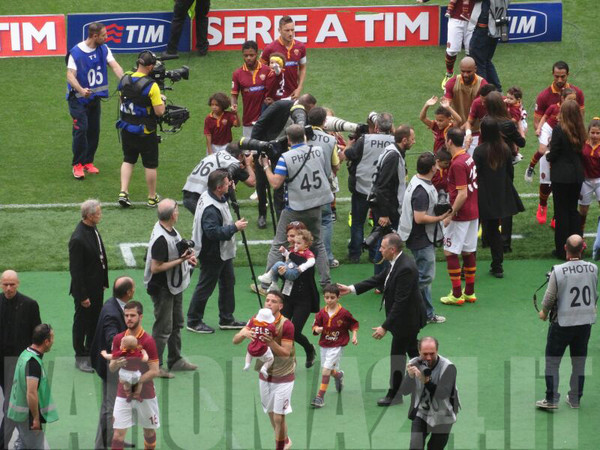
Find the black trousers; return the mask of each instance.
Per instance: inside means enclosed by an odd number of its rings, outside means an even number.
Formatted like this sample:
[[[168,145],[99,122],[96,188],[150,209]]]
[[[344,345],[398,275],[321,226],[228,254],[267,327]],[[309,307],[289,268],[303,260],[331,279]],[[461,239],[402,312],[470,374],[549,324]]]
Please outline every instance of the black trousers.
[[[498,42],[498,38],[493,38],[488,35],[488,28],[475,27],[470,43],[469,55],[474,59],[477,67],[477,74],[485,79],[490,83],[496,86],[499,91],[502,91],[502,87],[495,67],[492,61],[496,48]]]
[[[97,324],[103,304],[103,297],[101,292],[100,296],[90,296],[91,305],[87,308],[83,307],[79,301],[74,301],[75,310],[72,331],[72,341],[76,357],[89,357],[90,347],[95,334]]]
[[[308,339],[302,332],[305,325],[311,313],[309,301],[304,299],[293,299],[287,296],[281,312],[282,315],[290,320],[294,326],[294,341],[302,346],[308,356],[312,354],[314,348]]]
[[[410,335],[393,335],[392,340],[390,354],[391,358],[390,365],[390,387],[387,396],[391,398],[395,397],[399,390],[406,367],[406,355],[408,354],[411,359],[419,355],[417,338],[418,332]]]
[[[188,14],[188,11],[194,0],[175,0],[173,20],[172,20],[170,37],[167,48],[168,53],[176,53],[179,42],[183,29],[184,24]],[[208,19],[207,15],[210,10],[210,0],[196,0],[195,8],[196,28],[196,48],[203,52],[208,51],[208,42],[207,38],[208,26]]]
[[[410,450],[421,450],[425,448],[425,442],[429,434],[432,434],[427,444],[427,450],[439,450],[444,449],[448,441],[452,424],[446,425],[439,425],[435,427],[429,426],[424,420],[416,416],[412,423],[411,430]]]
[[[562,259],[566,258],[564,246],[568,237],[574,234],[581,234],[580,216],[577,207],[582,183],[560,183],[552,182],[552,189],[555,221],[556,225],[555,232],[555,247],[557,256]]]
[[[256,183],[255,188],[258,199],[258,208],[259,216],[267,216],[267,204],[268,200],[267,191],[270,188],[266,176],[262,167],[260,164],[255,164],[255,171]],[[275,211],[277,222],[285,205],[284,194],[284,188],[281,187],[272,191],[273,204]]]
[[[545,354],[546,358],[545,372],[546,388],[546,400],[551,403],[558,403],[560,396],[558,392],[559,378],[559,369],[562,358],[567,347],[569,347],[570,351],[572,370],[570,380],[570,389],[568,395],[570,401],[578,404],[583,392],[585,377],[585,366],[589,341],[591,330],[591,325],[585,325],[566,327],[562,327],[557,323],[552,323],[549,327]]]
[[[0,425],[0,449],[7,449],[15,428],[15,422],[10,420],[6,420],[6,416],[13,383],[14,373],[16,365],[19,356],[4,356],[3,358],[0,379],[4,400],[2,407],[3,415],[2,421]]]
[[[191,299],[187,315],[187,325],[193,327],[198,325],[203,322],[204,312],[209,298],[212,294],[218,282],[219,286],[219,293],[218,302],[220,323],[226,323],[234,320],[235,301],[234,292],[235,278],[232,259],[225,261],[220,260],[200,261],[200,272],[199,279]]]
[[[481,220],[482,232],[482,239],[485,240],[490,249],[492,258],[491,267],[492,271],[497,272],[502,272],[503,257],[504,251],[503,240],[499,230],[500,220],[498,219],[487,219]]]
[[[113,413],[117,390],[118,382],[118,375],[115,373],[107,373],[107,380],[102,380],[102,400],[96,437],[95,442],[95,449],[110,449],[113,436]]]
[[[183,204],[194,216],[196,210],[198,201],[201,195],[197,193],[184,190],[183,193]]]

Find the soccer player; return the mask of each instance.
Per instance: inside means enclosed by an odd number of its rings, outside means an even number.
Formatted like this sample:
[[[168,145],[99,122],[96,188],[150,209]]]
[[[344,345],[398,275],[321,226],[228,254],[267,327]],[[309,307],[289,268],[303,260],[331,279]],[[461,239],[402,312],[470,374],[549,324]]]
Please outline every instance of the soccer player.
[[[320,335],[319,344],[321,351],[322,381],[316,397],[312,400],[311,405],[316,408],[324,407],[324,398],[331,376],[334,377],[336,390],[339,394],[343,388],[344,371],[339,370],[340,362],[344,348],[350,340],[349,331],[352,331],[352,341],[353,345],[358,345],[357,333],[359,324],[349,311],[344,308],[339,304],[340,290],[337,285],[329,284],[323,290],[326,306],[316,314],[312,329],[314,335]]]
[[[237,112],[238,108],[238,97],[241,92],[242,97],[243,109],[242,121],[243,129],[243,137],[250,138],[253,125],[260,116],[265,95],[265,84],[270,71],[269,66],[261,63],[258,59],[258,47],[256,41],[248,40],[242,46],[242,52],[244,64],[233,72],[232,78],[231,101],[231,107],[232,111]]]
[[[265,47],[261,55],[261,63],[268,66],[270,62],[270,57],[272,53],[280,53],[284,55],[286,60],[282,83],[280,87],[282,98],[295,100],[300,97],[306,75],[306,64],[307,62],[305,45],[295,39],[295,24],[291,17],[286,15],[280,19],[278,29],[280,37]]]
[[[488,84],[486,80],[476,74],[477,68],[474,59],[470,57],[464,57],[460,63],[460,74],[453,77],[446,83],[444,96],[450,100],[452,106],[460,116],[463,123],[467,121],[471,105],[475,99],[479,94],[481,86]],[[471,133],[467,132],[467,136]]]
[[[432,131],[434,138],[433,153],[436,154],[445,144],[445,135],[448,130],[454,126],[461,126],[461,118],[450,105],[450,101],[446,97],[440,98],[440,107],[436,109],[434,116],[435,120],[431,120],[427,118],[427,112],[428,108],[435,105],[438,100],[438,96],[433,96],[428,100],[426,101],[420,113],[420,120]]]
[[[475,4],[475,0],[455,0],[453,9],[449,6],[452,2],[448,5],[448,10],[447,15],[448,19],[447,40],[445,56],[446,74],[442,82],[442,90],[444,90],[447,81],[453,77],[455,62],[459,53],[463,47],[468,56],[471,37],[474,31],[475,25],[470,19]]]
[[[446,138],[446,146],[452,156],[452,160],[448,175],[448,185],[449,197],[452,208],[452,215],[444,220],[444,252],[447,263],[447,268],[453,289],[448,295],[440,299],[442,303],[452,305],[461,305],[466,301],[472,303],[476,301],[474,290],[476,266],[476,256],[478,225],[478,191],[476,170],[474,160],[463,148],[464,132],[457,128],[453,128],[448,131]],[[465,288],[463,293],[461,283],[459,255],[462,255],[465,277]]]

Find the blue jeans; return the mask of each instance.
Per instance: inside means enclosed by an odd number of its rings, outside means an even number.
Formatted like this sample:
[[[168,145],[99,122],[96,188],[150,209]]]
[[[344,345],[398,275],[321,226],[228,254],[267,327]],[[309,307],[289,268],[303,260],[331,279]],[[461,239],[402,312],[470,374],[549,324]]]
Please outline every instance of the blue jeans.
[[[418,269],[419,278],[418,282],[420,291],[425,305],[428,320],[432,318],[435,314],[434,308],[432,303],[431,288],[432,283],[435,277],[435,247],[432,245],[416,250],[411,249],[416,264]]]
[[[496,48],[498,42],[498,38],[493,38],[488,35],[488,28],[475,27],[470,43],[469,55],[475,60],[477,68],[477,74],[493,85],[501,92],[502,88],[496,69],[492,61]]]
[[[70,95],[68,101],[69,110],[70,114],[73,119],[72,140],[72,150],[73,154],[72,165],[92,163],[99,143],[100,127],[101,103],[99,97],[87,104],[83,104],[79,102],[75,95]]]
[[[270,270],[272,281],[272,283],[277,283],[280,277],[286,280],[294,281],[299,277],[300,273],[298,266],[294,263],[290,261],[286,262],[282,261],[278,261],[274,263]],[[286,272],[282,275],[279,274],[278,269],[281,267],[286,267]]]
[[[350,242],[348,246],[348,253],[350,258],[359,258],[362,251],[362,245],[364,238],[364,224],[366,220],[369,208],[366,195],[358,193],[353,193],[351,199],[351,215],[352,213],[351,235]],[[374,257],[374,252],[370,251],[370,255]]]
[[[321,206],[321,213],[322,217],[321,222],[321,234],[322,238],[325,248],[327,256],[328,262],[331,264],[334,258],[331,247],[333,231],[333,221],[331,205],[329,202],[328,204]]]

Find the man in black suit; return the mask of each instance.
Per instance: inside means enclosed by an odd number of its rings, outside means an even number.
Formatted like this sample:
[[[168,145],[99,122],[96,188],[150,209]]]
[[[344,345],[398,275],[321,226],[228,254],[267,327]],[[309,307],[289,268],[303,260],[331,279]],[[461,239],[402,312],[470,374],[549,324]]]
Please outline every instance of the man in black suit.
[[[413,259],[402,251],[403,243],[398,234],[390,233],[385,236],[381,242],[380,251],[384,259],[390,262],[390,268],[368,279],[351,286],[339,285],[340,293],[344,295],[353,292],[359,295],[371,289],[377,288],[383,291],[383,302],[385,306],[386,318],[381,326],[374,328],[373,338],[381,340],[389,330],[392,335],[390,373],[390,386],[386,396],[377,401],[378,406],[386,406],[402,403],[402,396],[398,393],[401,383],[406,364],[406,353],[412,358],[418,356],[417,334],[426,325],[426,314],[418,283],[418,269]]]
[[[70,294],[74,297],[75,310],[72,334],[77,368],[85,372],[94,373],[89,361],[89,351],[103,303],[103,292],[108,286],[108,269],[105,249],[101,238],[96,227],[102,216],[99,200],[89,199],[82,203],[81,208],[82,219],[74,231],[68,244],[71,279]]]
[[[18,292],[19,284],[18,274],[12,270],[7,270],[2,273],[0,281],[2,292],[0,296],[0,383],[4,397],[3,411],[6,416],[16,363],[19,356],[31,343],[34,328],[41,323],[38,302]],[[14,430],[14,422],[3,420],[0,429],[0,449],[6,449]]]
[[[135,291],[135,284],[132,278],[125,276],[115,279],[113,287],[113,297],[107,300],[101,310],[90,352],[91,365],[102,380],[102,403],[100,411],[99,421],[95,444],[95,449],[104,449],[109,448],[113,434],[112,419],[118,381],[118,373],[113,373],[107,370],[109,361],[105,360],[99,353],[103,350],[111,352],[113,339],[115,335],[127,329],[125,322],[123,309],[126,303],[133,298]]]

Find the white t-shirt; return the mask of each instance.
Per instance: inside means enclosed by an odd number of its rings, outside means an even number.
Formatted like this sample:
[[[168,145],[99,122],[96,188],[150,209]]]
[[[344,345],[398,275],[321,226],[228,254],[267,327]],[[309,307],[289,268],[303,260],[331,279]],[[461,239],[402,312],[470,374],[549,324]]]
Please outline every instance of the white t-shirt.
[[[95,51],[95,48],[92,48],[87,45],[84,40],[77,45],[79,49],[86,53],[91,53]],[[73,57],[70,53],[69,55],[67,67],[68,69],[77,70],[77,67]],[[107,47],[108,50],[107,55],[107,63],[112,63],[115,59],[112,54],[111,50]]]

